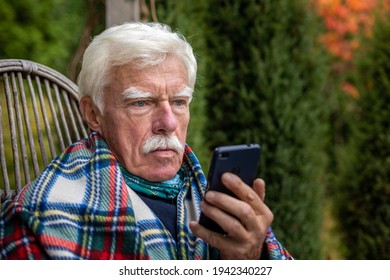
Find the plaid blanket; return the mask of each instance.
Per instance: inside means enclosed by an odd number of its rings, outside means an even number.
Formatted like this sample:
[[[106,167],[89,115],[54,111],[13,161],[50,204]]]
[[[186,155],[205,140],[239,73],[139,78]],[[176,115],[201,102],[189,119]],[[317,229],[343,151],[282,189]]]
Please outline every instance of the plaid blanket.
[[[102,137],[94,131],[88,138],[73,144],[55,159],[50,164],[37,179],[25,187],[15,200],[6,202],[2,208],[0,219],[0,259],[181,259],[218,259],[218,251],[208,246],[204,241],[193,235],[189,229],[189,221],[198,219],[200,211],[199,204],[204,194],[206,180],[199,163],[191,149],[186,145],[183,164],[187,174],[186,180],[177,197],[177,217],[178,233],[177,240],[171,236],[162,223],[135,192],[126,185],[119,165]],[[266,242],[267,256],[272,259],[287,259],[291,258],[287,251],[281,246],[270,229],[267,235]]]

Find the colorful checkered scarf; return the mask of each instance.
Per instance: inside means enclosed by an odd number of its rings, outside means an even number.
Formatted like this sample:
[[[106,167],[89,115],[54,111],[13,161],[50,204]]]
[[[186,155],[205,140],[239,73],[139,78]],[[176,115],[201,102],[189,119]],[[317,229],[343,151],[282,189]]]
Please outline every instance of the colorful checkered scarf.
[[[217,257],[219,253],[189,231],[189,220],[197,220],[200,212],[199,205],[205,190],[206,180],[199,163],[191,149],[186,145],[182,169],[187,173],[182,187],[177,197],[177,240],[171,236],[162,223],[131,188],[127,187],[118,163],[101,136],[94,131],[89,137],[72,145],[55,159],[51,163],[36,180],[26,187],[14,201],[8,201],[3,205],[0,221],[0,259],[181,259],[212,259]],[[267,255],[272,259],[284,259],[290,257],[277,241],[270,228],[266,240]]]

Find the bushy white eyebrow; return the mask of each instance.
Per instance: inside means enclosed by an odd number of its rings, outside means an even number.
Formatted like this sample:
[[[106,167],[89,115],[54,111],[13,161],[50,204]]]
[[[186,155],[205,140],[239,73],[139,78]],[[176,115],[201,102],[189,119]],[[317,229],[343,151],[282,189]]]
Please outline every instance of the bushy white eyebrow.
[[[138,89],[134,87],[130,87],[122,92],[122,94],[121,94],[123,99],[138,99],[149,98],[153,97],[153,94],[149,92],[145,92]]]
[[[184,89],[179,92],[175,94],[174,95],[175,98],[180,97],[188,98],[189,102],[191,102],[193,95],[193,89],[187,86]]]
[[[154,95],[150,92],[145,92],[136,88],[137,87],[129,87],[129,88],[123,91],[121,95],[122,95],[122,99],[126,100],[127,99],[143,99],[152,98]],[[177,93],[176,93],[172,95],[176,98],[180,97],[184,98],[188,98],[189,102],[191,102],[193,95],[193,89],[187,86],[184,89]]]

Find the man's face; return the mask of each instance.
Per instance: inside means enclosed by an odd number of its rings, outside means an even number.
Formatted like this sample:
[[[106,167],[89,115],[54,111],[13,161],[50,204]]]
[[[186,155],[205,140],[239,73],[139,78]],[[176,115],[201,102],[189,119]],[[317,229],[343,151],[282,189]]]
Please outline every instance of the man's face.
[[[116,158],[130,173],[151,181],[163,181],[173,178],[180,168],[183,158],[183,149],[186,138],[186,134],[190,116],[189,111],[189,105],[192,95],[192,91],[187,85],[186,70],[177,58],[168,57],[161,65],[137,71],[132,65],[125,65],[114,68],[111,81],[104,94],[105,105],[103,114],[99,116],[100,120],[99,131],[105,139]],[[182,150],[176,151],[171,148],[162,147],[156,148],[153,144],[150,152],[145,154],[144,149],[145,143],[153,136],[176,136]]]

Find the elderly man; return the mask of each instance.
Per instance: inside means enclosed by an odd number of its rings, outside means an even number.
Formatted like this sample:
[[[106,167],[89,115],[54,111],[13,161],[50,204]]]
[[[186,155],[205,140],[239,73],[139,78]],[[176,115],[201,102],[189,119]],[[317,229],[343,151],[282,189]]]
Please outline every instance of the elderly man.
[[[196,78],[197,65],[191,47],[183,37],[161,24],[128,23],[108,29],[94,39],[86,50],[79,78],[80,109],[91,131],[89,137],[71,145],[50,164],[36,180],[24,188],[16,200],[5,202],[0,221],[1,246],[0,254],[3,259],[250,259],[270,258],[275,259],[291,259],[290,255],[276,240],[270,227],[274,215],[263,202],[265,185],[261,179],[256,179],[250,189],[236,175],[225,173],[221,180],[239,199],[211,191],[205,197],[205,202],[201,202],[205,194],[206,180],[198,161],[186,142],[186,134],[190,116],[189,109]],[[201,210],[215,221],[228,233],[223,235],[208,230],[197,223]]]

